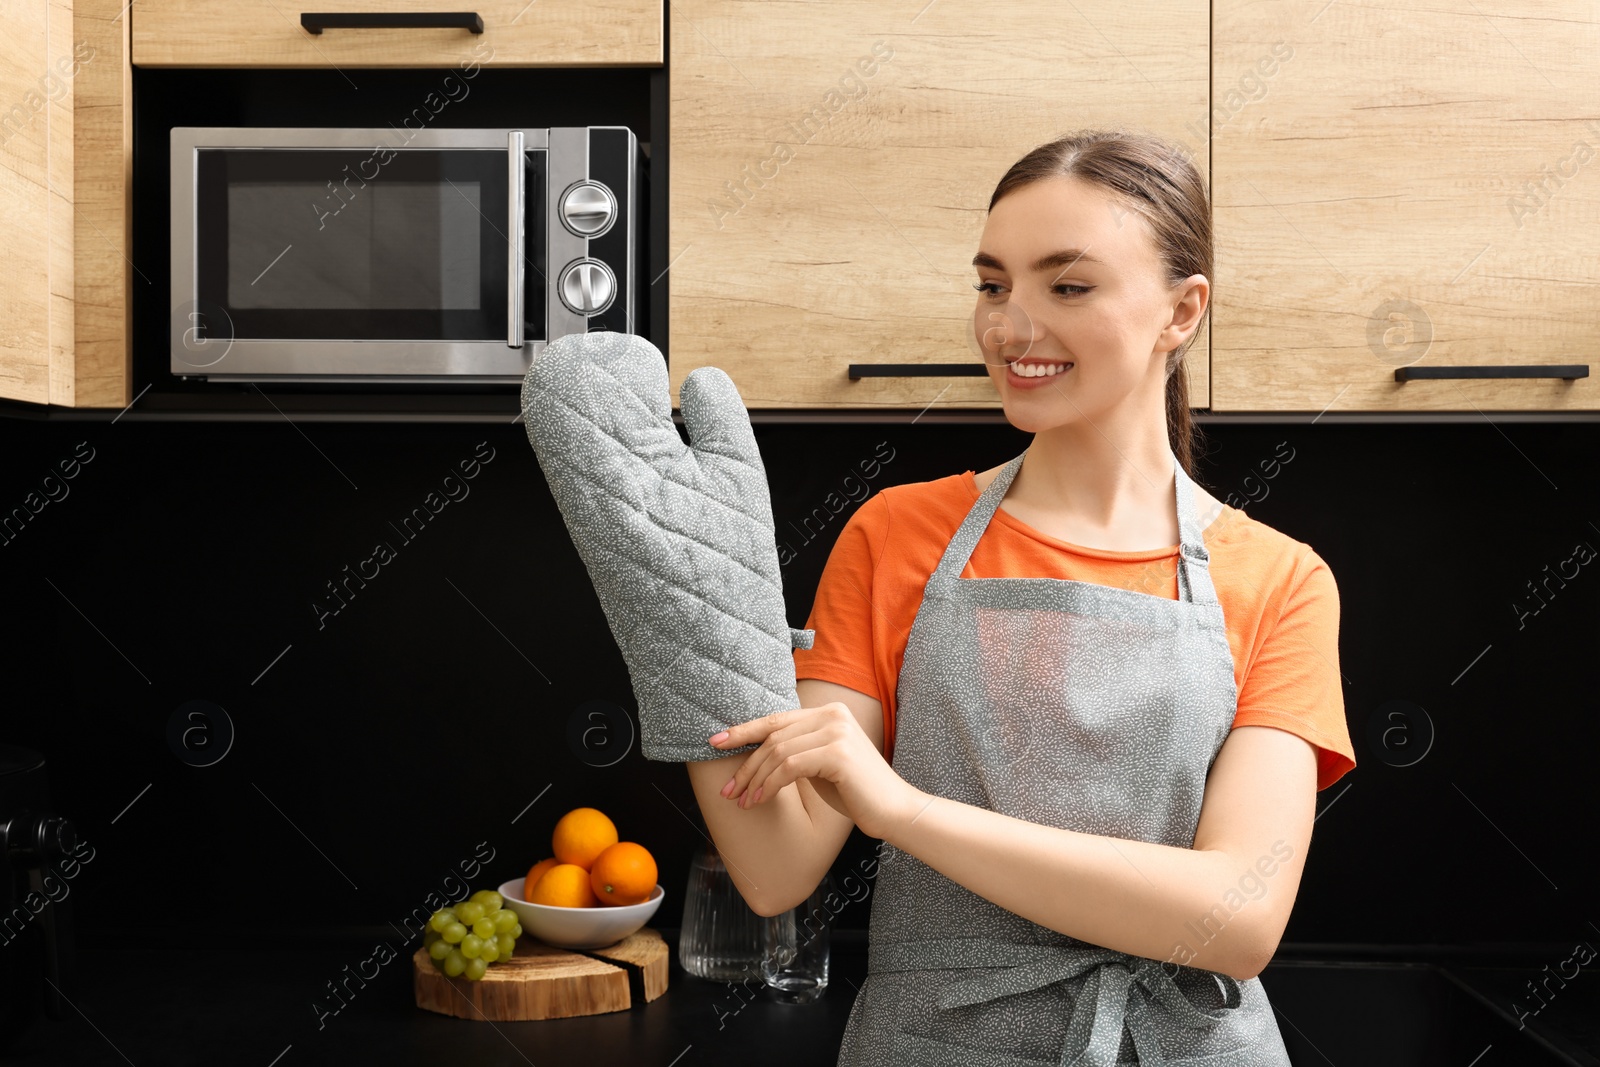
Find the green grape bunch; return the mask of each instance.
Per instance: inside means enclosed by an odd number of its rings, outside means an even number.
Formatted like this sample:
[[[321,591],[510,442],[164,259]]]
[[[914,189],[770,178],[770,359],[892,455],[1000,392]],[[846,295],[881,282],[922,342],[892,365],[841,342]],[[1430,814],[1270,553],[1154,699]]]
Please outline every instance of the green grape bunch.
[[[436,968],[451,977],[464,976],[471,981],[481,980],[492,962],[510,959],[515,950],[516,940],[523,932],[515,912],[504,907],[501,895],[493,890],[481,890],[462,900],[439,909],[431,916],[424,937],[424,944]]]

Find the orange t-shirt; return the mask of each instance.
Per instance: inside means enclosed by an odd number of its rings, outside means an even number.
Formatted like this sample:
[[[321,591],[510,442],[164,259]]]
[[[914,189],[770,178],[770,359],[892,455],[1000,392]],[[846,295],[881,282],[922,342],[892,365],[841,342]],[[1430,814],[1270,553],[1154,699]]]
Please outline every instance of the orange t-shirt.
[[[1340,608],[1337,586],[1328,565],[1308,546],[1226,505],[1202,534],[1211,559],[1210,572],[1225,618],[1238,695],[1234,725],[1273,725],[1303,738],[1317,748],[1317,789],[1326,789],[1356,764],[1345,718],[1337,646]],[[806,627],[816,631],[813,649],[794,649],[796,677],[829,680],[880,700],[885,716],[885,755],[892,763],[898,679],[909,634],[928,579],[980,492],[972,471],[933,480],[887,487],[863,503],[845,524],[825,566]],[[1111,551],[1080,546],[1045,535],[1011,515],[1002,505],[979,540],[961,577],[1052,577],[1129,588],[1177,600],[1177,546],[1143,551]]]

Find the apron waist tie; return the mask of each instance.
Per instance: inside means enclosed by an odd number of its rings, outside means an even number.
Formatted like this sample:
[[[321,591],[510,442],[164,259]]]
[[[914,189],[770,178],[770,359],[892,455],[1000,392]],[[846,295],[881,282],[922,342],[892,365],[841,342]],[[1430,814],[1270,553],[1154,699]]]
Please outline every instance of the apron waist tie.
[[[1093,1004],[1092,1017],[1080,1009],[1072,1013],[1060,1060],[1061,1067],[1114,1067],[1125,1027],[1130,1033],[1142,1063],[1160,1067],[1166,1063],[1159,1050],[1155,1020],[1149,1017],[1150,1007],[1133,992],[1135,985],[1143,987],[1166,1018],[1190,1030],[1208,1031],[1241,1002],[1240,984],[1231,976],[1206,971],[1222,983],[1226,999],[1224,1009],[1208,1010],[1195,1006],[1156,960],[1095,946],[1028,945],[981,938],[946,938],[884,943],[871,946],[868,971],[947,970],[975,968],[1006,968],[998,974],[970,976],[956,980],[943,990],[938,1004],[944,1009],[966,1006],[1039,989],[1054,983],[1087,975],[1076,1004]]]

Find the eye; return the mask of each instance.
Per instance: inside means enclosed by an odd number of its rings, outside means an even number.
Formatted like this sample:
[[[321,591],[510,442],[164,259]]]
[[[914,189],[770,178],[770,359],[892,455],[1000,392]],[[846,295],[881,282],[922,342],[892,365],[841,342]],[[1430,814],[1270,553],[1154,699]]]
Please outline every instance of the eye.
[[[1064,296],[1080,295],[1089,291],[1094,287],[1066,284],[1052,286],[1053,291],[1057,292]],[[973,289],[990,296],[998,295],[999,284],[994,282],[980,282],[973,285]]]

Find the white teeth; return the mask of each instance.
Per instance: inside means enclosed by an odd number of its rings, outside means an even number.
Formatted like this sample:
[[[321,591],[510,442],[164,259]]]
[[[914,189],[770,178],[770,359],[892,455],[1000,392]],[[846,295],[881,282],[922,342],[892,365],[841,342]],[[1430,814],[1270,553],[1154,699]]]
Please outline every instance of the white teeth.
[[[1010,365],[1013,372],[1022,377],[1032,377],[1051,376],[1063,372],[1069,364],[1028,364],[1012,363]]]

